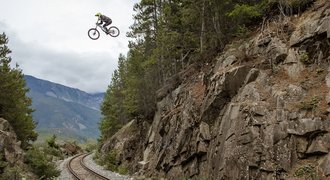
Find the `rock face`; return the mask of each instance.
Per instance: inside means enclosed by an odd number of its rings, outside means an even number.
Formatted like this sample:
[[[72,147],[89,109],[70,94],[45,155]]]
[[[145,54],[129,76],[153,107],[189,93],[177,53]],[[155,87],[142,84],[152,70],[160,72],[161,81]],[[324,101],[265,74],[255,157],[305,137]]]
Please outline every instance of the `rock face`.
[[[247,42],[234,42],[230,47],[238,47],[234,49],[227,48],[212,66],[191,66],[186,71],[186,75],[159,92],[159,100],[154,118],[149,130],[144,132],[146,139],[138,143],[143,145],[142,150],[135,150],[136,156],[140,156],[143,163],[139,170],[147,176],[164,177],[171,179],[186,178],[207,179],[293,179],[302,176],[310,177],[312,174],[322,179],[330,178],[330,153],[330,135],[329,84],[326,77],[330,77],[329,63],[330,59],[330,1],[320,0],[299,18],[293,21],[300,22],[292,25],[293,33],[279,30],[284,34],[273,33],[273,29],[283,28],[276,22],[270,24],[269,28]],[[135,143],[125,148],[121,148],[123,153],[136,145]],[[111,147],[115,147],[122,140],[118,139]],[[307,167],[312,170],[303,171]]]
[[[133,120],[127,124],[121,129],[110,139],[102,145],[101,153],[104,155],[110,152],[115,154],[115,158],[119,165],[121,165],[127,168],[132,172],[135,172],[141,169],[141,165],[139,162],[143,160],[143,155],[142,153],[144,149],[144,144],[142,143],[146,137],[146,132],[148,131],[149,127],[148,123],[144,122],[141,122],[137,120]]]
[[[0,150],[1,160],[3,160],[8,163],[8,165],[12,167],[15,166],[19,166],[23,164],[23,151],[20,146],[21,143],[17,140],[16,134],[14,133],[12,128],[8,122],[8,121],[2,118],[0,118]]]
[[[81,153],[83,153],[83,149],[82,151],[81,147],[74,143],[66,142],[62,142],[64,143],[60,144],[60,149],[63,154],[71,156]]]

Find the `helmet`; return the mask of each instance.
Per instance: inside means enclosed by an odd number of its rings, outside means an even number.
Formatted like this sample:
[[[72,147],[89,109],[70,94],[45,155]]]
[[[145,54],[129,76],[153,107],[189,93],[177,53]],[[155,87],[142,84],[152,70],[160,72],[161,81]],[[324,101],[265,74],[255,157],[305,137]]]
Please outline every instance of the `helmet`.
[[[95,16],[99,17],[103,14],[100,13],[96,13]]]

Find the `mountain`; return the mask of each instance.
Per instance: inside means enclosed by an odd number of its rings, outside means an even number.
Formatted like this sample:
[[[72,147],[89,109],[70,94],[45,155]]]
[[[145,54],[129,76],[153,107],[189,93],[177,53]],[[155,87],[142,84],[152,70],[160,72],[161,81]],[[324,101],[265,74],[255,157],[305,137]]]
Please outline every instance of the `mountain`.
[[[66,87],[66,86],[48,81],[36,78],[32,76],[25,75],[27,86],[30,90],[28,96],[33,99],[32,107],[36,111],[32,113],[34,119],[38,124],[36,129],[41,139],[52,134],[56,134],[58,137],[66,139],[75,139],[79,141],[83,141],[89,138],[95,139],[99,136],[98,123],[101,117],[100,106],[103,100],[104,93],[90,94],[75,88]]]

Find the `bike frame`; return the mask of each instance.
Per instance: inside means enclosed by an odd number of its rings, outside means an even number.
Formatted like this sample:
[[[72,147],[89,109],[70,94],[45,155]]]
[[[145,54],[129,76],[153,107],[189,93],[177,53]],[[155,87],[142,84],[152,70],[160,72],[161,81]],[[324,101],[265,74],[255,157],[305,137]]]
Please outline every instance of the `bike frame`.
[[[98,26],[103,32],[107,33],[107,29],[106,31],[105,29],[101,24],[100,26],[99,21],[96,22],[96,28],[95,26],[96,30]]]

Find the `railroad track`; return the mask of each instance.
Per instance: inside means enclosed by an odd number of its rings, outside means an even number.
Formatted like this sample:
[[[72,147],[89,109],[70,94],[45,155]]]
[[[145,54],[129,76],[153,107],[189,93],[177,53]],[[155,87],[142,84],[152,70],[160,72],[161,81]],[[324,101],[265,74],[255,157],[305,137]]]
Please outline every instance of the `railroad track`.
[[[110,179],[102,175],[87,167],[84,162],[83,159],[91,153],[84,153],[86,154],[81,154],[77,155],[70,159],[68,163],[67,162],[67,167],[69,171],[73,176],[75,179],[80,180],[110,180]]]

